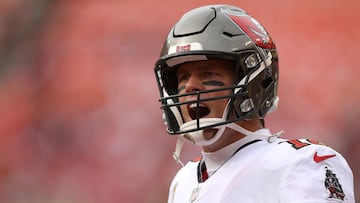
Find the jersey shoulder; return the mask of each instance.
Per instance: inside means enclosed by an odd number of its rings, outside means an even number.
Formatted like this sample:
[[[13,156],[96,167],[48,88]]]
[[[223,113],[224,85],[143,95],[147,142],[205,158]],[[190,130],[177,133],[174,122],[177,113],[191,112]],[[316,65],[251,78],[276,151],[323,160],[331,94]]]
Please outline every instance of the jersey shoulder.
[[[273,147],[270,148],[267,156],[278,156],[277,158],[272,160],[270,165],[273,167],[282,167],[284,170],[282,181],[283,190],[289,190],[289,188],[303,188],[299,191],[284,192],[291,195],[284,195],[288,202],[293,201],[293,198],[298,198],[298,196],[306,196],[314,198],[318,196],[319,199],[328,200],[333,200],[345,202],[354,202],[353,179],[352,170],[343,156],[337,151],[330,147],[320,143],[320,142],[308,139],[280,139],[273,143]]]
[[[297,157],[312,156],[316,154],[326,153],[331,154],[335,154],[335,155],[339,154],[339,153],[329,146],[325,145],[318,141],[309,139],[279,139],[278,141],[273,144],[277,146],[273,148],[276,151],[281,151],[284,153],[289,153],[294,156]]]
[[[267,150],[263,159],[267,160],[268,165],[282,166],[284,167],[292,165],[306,165],[310,166],[327,165],[331,165],[335,167],[339,167],[344,168],[351,170],[347,162],[343,156],[338,152],[329,146],[323,144],[317,141],[309,139],[278,139],[270,144]]]

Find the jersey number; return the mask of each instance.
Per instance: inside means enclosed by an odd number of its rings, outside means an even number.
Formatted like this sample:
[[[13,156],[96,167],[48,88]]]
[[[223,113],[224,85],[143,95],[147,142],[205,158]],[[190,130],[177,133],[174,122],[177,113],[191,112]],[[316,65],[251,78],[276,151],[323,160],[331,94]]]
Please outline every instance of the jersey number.
[[[293,139],[295,140],[291,140],[287,141],[288,143],[292,145],[292,147],[296,149],[297,150],[302,148],[311,144],[321,144],[318,141],[306,139],[306,140]]]

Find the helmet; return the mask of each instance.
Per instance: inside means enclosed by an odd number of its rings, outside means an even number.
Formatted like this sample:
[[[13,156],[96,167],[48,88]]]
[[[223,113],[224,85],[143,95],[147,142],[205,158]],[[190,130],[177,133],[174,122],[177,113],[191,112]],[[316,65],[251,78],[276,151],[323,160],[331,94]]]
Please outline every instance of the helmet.
[[[265,29],[253,18],[242,9],[231,5],[209,5],[194,9],[184,14],[170,31],[164,44],[154,70],[160,93],[160,100],[164,118],[169,134],[184,134],[210,128],[214,128],[241,120],[251,119],[256,116],[263,120],[268,112],[275,109],[278,101],[277,93],[278,79],[278,57],[275,45]],[[233,86],[226,88],[231,90],[231,94],[227,95],[228,103],[222,118],[201,118],[200,109],[195,112],[199,115],[193,121],[185,123],[179,106],[194,103],[200,108],[200,103],[204,101],[200,95],[208,93],[210,90],[182,94],[178,94],[176,73],[178,65],[189,62],[211,59],[230,60],[234,62],[235,78]],[[179,98],[193,94],[199,98],[193,101],[179,102]],[[205,98],[207,101],[211,100],[224,99],[224,97]],[[224,88],[218,88],[210,91],[224,91]]]

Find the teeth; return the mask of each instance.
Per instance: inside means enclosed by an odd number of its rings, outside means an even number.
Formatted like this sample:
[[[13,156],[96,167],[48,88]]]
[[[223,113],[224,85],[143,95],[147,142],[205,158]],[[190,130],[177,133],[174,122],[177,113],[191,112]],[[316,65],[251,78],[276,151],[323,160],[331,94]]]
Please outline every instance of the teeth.
[[[191,108],[196,108],[198,106],[197,103],[193,103],[188,106]],[[198,105],[201,107],[202,107],[206,105],[200,104]]]

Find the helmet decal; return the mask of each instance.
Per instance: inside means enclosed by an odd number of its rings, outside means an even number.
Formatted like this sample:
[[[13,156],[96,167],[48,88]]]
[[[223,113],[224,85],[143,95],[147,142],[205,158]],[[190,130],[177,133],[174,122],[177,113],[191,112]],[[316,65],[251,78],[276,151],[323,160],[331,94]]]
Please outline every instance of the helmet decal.
[[[258,21],[247,14],[241,13],[239,14],[228,10],[224,12],[226,16],[234,22],[239,28],[243,30],[244,33],[248,35],[253,42],[258,46],[262,48],[269,49],[275,49],[275,45],[268,34],[264,28]]]
[[[168,53],[168,54],[172,54],[182,52],[192,51],[199,50],[203,50],[203,48],[201,44],[197,42],[192,42],[194,43],[178,44],[177,44],[170,46]]]

